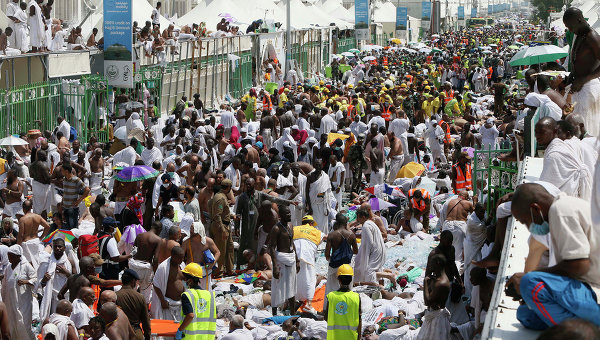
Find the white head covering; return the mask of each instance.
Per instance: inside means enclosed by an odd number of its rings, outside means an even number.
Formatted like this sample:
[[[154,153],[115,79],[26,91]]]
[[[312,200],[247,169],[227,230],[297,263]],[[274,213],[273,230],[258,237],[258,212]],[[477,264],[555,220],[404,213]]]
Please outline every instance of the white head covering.
[[[18,256],[22,256],[23,252],[21,245],[16,244],[11,246],[8,249],[8,253],[10,253]]]
[[[202,222],[198,221],[200,222],[194,222],[192,227],[193,229],[193,233],[198,234],[200,235],[201,239],[201,243],[204,245],[206,245],[207,240],[205,228]]]
[[[179,225],[180,228],[182,233],[184,233],[189,236],[190,234],[190,229],[194,221],[193,215],[190,213],[186,213],[182,218]]]
[[[530,106],[539,107],[544,103],[549,100],[549,96],[532,92],[525,97],[524,102],[525,105]]]
[[[495,120],[493,119],[495,118],[491,117],[487,119],[486,122],[488,124],[493,124]]]
[[[42,331],[42,337],[44,338],[49,334],[53,334],[57,339],[59,336],[59,332],[58,328],[55,324],[51,323],[47,323],[47,324],[43,326]]]

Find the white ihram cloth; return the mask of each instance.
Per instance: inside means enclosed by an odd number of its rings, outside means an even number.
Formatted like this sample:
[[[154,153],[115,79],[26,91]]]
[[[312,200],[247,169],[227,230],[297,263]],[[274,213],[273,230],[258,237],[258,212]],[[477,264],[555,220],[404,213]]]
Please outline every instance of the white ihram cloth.
[[[337,124],[332,114],[326,114],[321,120],[319,129],[316,136],[317,140],[320,140],[320,136],[324,134],[326,135],[330,133],[331,131],[335,131],[337,128]]]
[[[330,202],[333,197],[330,179],[324,171],[321,171],[320,177],[314,182],[310,184],[308,200],[310,199],[314,220],[317,224],[316,228],[325,233],[329,233],[329,224],[328,220],[329,212],[329,207],[328,202]],[[316,170],[313,170],[312,174]]]
[[[40,48],[44,46],[45,36],[45,27],[44,22],[42,16],[42,12],[40,7],[35,0],[30,0],[27,11],[29,12],[31,7],[35,7],[35,15],[29,17],[28,22],[30,29],[30,39],[32,47]],[[69,138],[69,135],[65,135],[65,137]]]
[[[404,156],[403,154],[401,155],[396,155],[391,157],[388,180],[386,181],[391,185],[396,178],[397,173],[399,172],[402,167],[404,163]]]
[[[361,233],[361,241],[359,249],[355,259],[354,269],[355,271],[354,281],[357,282],[361,281],[368,282],[376,282],[376,272],[381,270],[386,260],[386,247],[381,232],[375,223],[368,219],[362,226]]]
[[[102,193],[102,184],[103,172],[92,172],[89,181],[89,186],[91,191],[90,195],[96,196]]]
[[[152,294],[151,311],[151,316],[156,319],[181,321],[181,301],[175,301],[170,299],[165,296],[167,288],[169,274],[171,266],[171,257],[159,264],[152,281],[152,284],[162,292],[164,298],[169,302],[169,309],[162,309],[161,302],[157,294]]]
[[[469,278],[471,269],[473,268],[471,261],[474,260],[476,261],[481,259],[481,255],[480,251],[487,237],[487,229],[485,223],[479,219],[474,212],[467,218],[466,237],[464,241],[464,271],[465,279],[464,277],[465,294],[470,297],[471,293],[472,285]]]
[[[547,147],[544,156],[543,169],[539,179],[546,182],[552,183],[559,189],[569,195],[581,198],[585,200],[589,201],[591,197],[592,175],[579,156],[571,146],[558,138],[554,138]]]
[[[451,231],[453,236],[453,240],[452,244],[455,249],[455,260],[458,261],[463,262],[463,244],[465,237],[467,225],[465,221],[451,220],[453,221],[445,221],[442,227],[442,231],[447,230]]]
[[[595,165],[598,158],[598,150],[594,149],[595,148],[576,137],[572,137],[572,138],[564,140],[564,142],[570,145],[574,149],[590,172],[593,176],[595,169]]]
[[[67,340],[69,326],[74,327],[76,332],[78,332],[74,323],[69,317],[55,313],[49,317],[49,322],[57,326],[59,335],[55,338],[58,340]]]
[[[582,116],[584,120],[584,123],[588,133],[593,136],[597,136],[600,135],[600,81],[598,78],[594,78],[583,85],[581,90],[572,94],[572,102],[575,103],[573,113],[571,114],[578,114]]]
[[[344,186],[343,187],[344,181],[344,176],[342,176],[343,171],[345,174],[345,169],[344,164],[338,161],[334,166],[330,166],[328,170],[328,176],[329,176],[332,188],[332,193],[336,199],[338,209],[342,207],[342,198]],[[339,188],[339,192],[335,191]],[[335,176],[335,181],[334,179]]]
[[[450,323],[450,314],[448,310],[444,308],[445,309],[441,309],[433,311],[426,311],[422,319],[423,321],[422,325],[417,336],[417,340],[448,340],[450,337],[450,332],[451,328]]]
[[[10,16],[16,17],[16,15],[19,11],[23,11],[20,8],[19,3],[15,3],[11,1],[8,1],[5,13],[7,17],[12,17]],[[17,40],[18,40],[15,34],[14,34],[9,37],[8,38],[9,45],[15,46],[19,45]],[[16,31],[16,25],[19,25],[13,21],[9,19],[8,22],[8,27],[11,27],[15,33]]]
[[[146,166],[152,166],[153,161],[159,161],[161,164],[163,160],[163,156],[161,150],[157,147],[155,146],[151,149],[146,148],[142,151],[141,156],[142,160]]]
[[[129,268],[133,270],[137,273],[140,278],[139,284],[140,286],[140,291],[144,297],[146,301],[151,301],[153,288],[152,286],[153,282],[153,277],[154,273],[153,268],[151,263],[145,261],[137,260],[133,258],[129,258]]]
[[[273,275],[272,282],[271,305],[274,307],[281,307],[287,299],[294,297],[296,293],[296,255],[294,252],[290,253],[285,253],[276,251],[275,255],[277,260],[277,265],[279,269],[279,279],[276,279]]]
[[[145,128],[142,121],[141,121],[139,113],[135,112],[133,112],[127,120],[126,123],[126,133],[129,134],[133,129],[138,128],[142,130],[142,131],[146,129]],[[144,141],[140,141],[138,142],[142,142]]]
[[[292,206],[292,223],[294,226],[301,225],[302,219],[304,215],[305,208],[303,204],[304,200],[306,196],[306,180],[307,180],[306,176],[299,172],[297,179],[298,189],[299,192],[293,201],[297,201],[300,203],[296,206]]]
[[[410,329],[410,325],[405,325],[401,327],[394,329],[389,329],[382,332],[379,336],[378,340],[413,340],[417,338],[420,329]]]
[[[84,326],[88,325],[90,319],[94,317],[94,311],[80,299],[78,298],[73,301],[72,308],[73,306],[72,312],[70,318],[74,323],[78,330]]]
[[[28,37],[29,28],[27,24],[28,19],[28,15],[24,11],[19,9],[14,16],[21,22],[17,23],[12,23],[15,25],[14,30],[14,34],[10,36],[15,36],[15,43],[16,44],[12,45],[15,49],[19,50],[23,53],[29,52],[29,35]],[[10,19],[9,22],[12,22]]]
[[[22,243],[21,245],[23,252],[24,259],[32,264],[33,268],[37,270],[40,264],[40,260],[38,254],[40,251],[41,241],[37,238],[35,238]]]
[[[251,331],[245,328],[240,328],[242,329],[236,329],[224,335],[221,339],[222,340],[249,340],[253,339],[253,335]]]
[[[26,280],[35,285],[37,279],[37,275],[34,269],[29,263],[22,259],[14,269],[9,264],[4,271],[5,276],[2,283],[2,299],[6,306],[8,314],[12,318],[9,326],[10,332],[13,339],[35,339],[34,335],[31,329],[33,311],[32,306],[33,298],[31,285],[17,285],[18,280]]]
[[[128,165],[126,166],[133,166],[137,157],[137,154],[134,148],[130,146],[129,146],[116,153],[113,158],[113,167],[118,165],[120,163],[124,163]]]
[[[298,148],[297,143],[293,138],[291,135],[291,129],[286,127],[283,131],[282,136],[273,143],[273,147],[274,147],[279,151],[280,155],[282,155],[284,151],[284,147],[283,146],[285,142],[289,142],[293,150],[294,156],[294,160],[298,158],[297,150]]]
[[[50,212],[51,202],[51,184],[43,184],[35,180],[32,180],[33,202],[33,212],[40,215],[44,211]]]
[[[591,213],[592,221],[593,225],[600,225],[600,156],[597,162],[596,161],[593,183],[593,187],[591,201]]]
[[[312,300],[314,296],[316,284],[316,274],[315,261],[317,253],[317,245],[309,240],[301,238],[294,240],[294,243],[300,264],[300,270],[297,275],[296,296],[296,300],[299,301]]]
[[[53,252],[48,259],[40,264],[37,275],[40,283],[46,272],[50,274],[50,280],[48,280],[43,288],[43,297],[40,309],[40,319],[45,320],[51,314],[55,312],[56,306],[59,300],[57,297],[58,293],[67,281],[67,276],[56,271],[57,265],[62,265],[70,274],[72,271],[72,266],[68,258],[66,251],[61,258],[57,260]]]

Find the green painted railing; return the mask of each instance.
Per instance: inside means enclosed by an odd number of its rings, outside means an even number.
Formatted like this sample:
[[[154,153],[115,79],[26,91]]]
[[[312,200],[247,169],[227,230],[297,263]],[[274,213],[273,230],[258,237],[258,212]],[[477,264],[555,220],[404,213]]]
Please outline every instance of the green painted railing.
[[[108,133],[106,127],[106,116],[108,104],[108,90],[104,78],[97,76],[83,76],[78,83],[62,82],[58,80],[29,84],[0,92],[0,130],[2,135],[9,134],[25,134],[29,129],[52,130],[57,125],[56,118],[62,115],[77,130],[79,139],[86,141],[94,134],[102,142],[108,141]]]
[[[475,150],[474,157],[474,164],[472,174],[472,180],[475,195],[484,188],[484,183],[487,183],[487,200],[484,202],[488,216],[495,216],[496,209],[496,205],[500,197],[510,192],[513,192],[517,185],[518,175],[518,164],[515,162],[505,162],[499,161],[496,157],[502,153],[509,153],[512,149],[490,149],[486,150]]]

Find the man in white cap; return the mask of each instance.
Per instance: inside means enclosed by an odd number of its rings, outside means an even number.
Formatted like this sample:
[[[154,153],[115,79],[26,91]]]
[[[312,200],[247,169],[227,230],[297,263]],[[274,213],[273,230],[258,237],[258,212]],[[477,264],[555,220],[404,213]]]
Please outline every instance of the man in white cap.
[[[12,339],[34,339],[34,335],[31,329],[32,319],[32,299],[33,301],[32,289],[37,280],[37,273],[29,262],[25,261],[21,261],[23,253],[21,246],[17,245],[9,246],[7,255],[10,265],[6,267],[4,278],[2,284],[2,298],[6,305],[7,312],[11,315],[10,330]]]

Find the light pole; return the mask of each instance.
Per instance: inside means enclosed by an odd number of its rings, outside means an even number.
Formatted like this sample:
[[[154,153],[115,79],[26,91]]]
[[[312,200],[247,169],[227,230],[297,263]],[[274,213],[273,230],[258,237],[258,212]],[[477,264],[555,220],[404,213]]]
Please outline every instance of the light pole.
[[[291,31],[291,0],[287,0],[286,11],[286,18],[287,22],[286,23],[286,65],[285,67],[286,71],[286,75],[291,69],[292,50]]]

